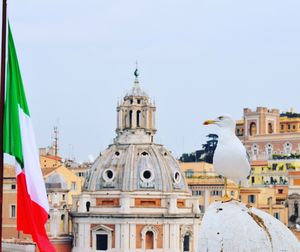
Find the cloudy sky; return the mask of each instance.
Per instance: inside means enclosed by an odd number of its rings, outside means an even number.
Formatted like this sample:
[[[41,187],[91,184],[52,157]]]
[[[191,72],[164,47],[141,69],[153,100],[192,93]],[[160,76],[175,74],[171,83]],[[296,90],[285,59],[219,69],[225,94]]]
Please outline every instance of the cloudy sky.
[[[24,83],[39,146],[48,146],[51,142],[51,135],[55,124],[59,125],[61,154],[66,157],[75,156],[78,161],[87,160],[90,153],[95,157],[110,144],[115,136],[117,102],[133,84],[135,61],[139,62],[141,87],[155,100],[157,107],[157,142],[165,144],[176,156],[200,148],[208,133],[215,130],[213,126],[207,128],[202,125],[203,121],[228,112],[236,119],[240,119],[244,107],[254,108],[261,106],[273,107],[285,111],[292,107],[300,112],[300,14],[300,1],[265,0],[237,1],[228,0],[125,0],[84,0],[53,0],[49,1],[33,0],[20,1],[8,0],[8,11],[20,63]]]

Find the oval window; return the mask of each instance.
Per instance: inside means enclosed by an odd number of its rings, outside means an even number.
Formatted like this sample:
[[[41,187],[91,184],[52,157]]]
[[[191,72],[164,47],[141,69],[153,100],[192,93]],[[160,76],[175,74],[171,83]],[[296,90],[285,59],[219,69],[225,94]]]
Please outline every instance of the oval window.
[[[110,182],[114,179],[114,175],[115,175],[114,171],[110,169],[106,169],[103,173],[103,176],[102,176],[104,180],[104,181],[109,182]]]
[[[111,170],[107,170],[106,173],[107,177],[110,179],[114,178],[113,177],[113,172]]]
[[[151,170],[147,169],[142,171],[141,170],[140,176],[141,180],[145,182],[149,182],[153,180],[154,178],[154,174]]]
[[[143,177],[146,179],[150,179],[151,175],[151,172],[148,170],[147,170],[143,172]]]
[[[179,172],[177,170],[174,174],[174,181],[177,183],[179,183],[181,179],[181,176]]]

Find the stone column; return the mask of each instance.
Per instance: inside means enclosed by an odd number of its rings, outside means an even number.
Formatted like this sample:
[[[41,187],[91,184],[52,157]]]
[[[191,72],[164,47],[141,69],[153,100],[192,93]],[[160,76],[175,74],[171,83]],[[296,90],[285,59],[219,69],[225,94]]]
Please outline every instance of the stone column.
[[[163,229],[163,251],[167,251],[169,249],[170,241],[170,231],[169,233],[170,229],[169,224],[165,223],[164,222]]]
[[[210,191],[207,187],[204,192],[204,203],[205,201],[204,206],[204,211],[206,211],[206,209],[207,209],[209,205],[209,201]]]

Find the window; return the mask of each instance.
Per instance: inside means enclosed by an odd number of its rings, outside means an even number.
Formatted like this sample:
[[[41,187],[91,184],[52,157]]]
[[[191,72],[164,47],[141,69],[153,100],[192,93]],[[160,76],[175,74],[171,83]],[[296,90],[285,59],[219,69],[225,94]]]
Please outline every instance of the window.
[[[252,184],[255,183],[255,177],[253,175],[251,178],[251,182]]]
[[[137,101],[137,104],[140,104],[141,102],[141,100],[139,98]]]
[[[278,194],[283,194],[283,189],[278,189]]]
[[[267,144],[266,147],[266,151],[268,158],[272,158],[273,150],[273,146],[271,144]]]
[[[180,182],[181,178],[181,176],[179,172],[177,170],[174,174],[173,178],[175,183],[178,184]]]
[[[10,208],[10,218],[16,218],[16,205],[11,205]]]
[[[190,237],[187,233],[184,237],[183,246],[183,251],[190,251]]]
[[[11,187],[12,190],[15,190],[16,189],[16,185],[14,184],[12,184]]]
[[[131,111],[129,111],[129,127],[132,128],[132,116],[133,112]]]
[[[193,190],[195,191],[192,191],[192,195],[195,196],[201,196],[202,195],[202,191],[197,190]]]
[[[145,236],[146,240],[145,238],[146,243],[145,245],[146,249],[152,249],[154,248],[154,244],[153,240],[154,236],[152,231],[147,231]]]
[[[281,124],[281,130],[284,130],[284,126],[285,125]]]
[[[274,217],[279,220],[280,220],[280,213],[276,212],[275,214],[274,212]]]
[[[222,191],[214,190],[210,192],[211,196],[221,196],[222,195]]]
[[[106,234],[96,234],[96,250],[104,250],[104,251],[108,249],[108,235]]]
[[[71,190],[74,191],[76,190],[76,182],[72,182],[71,185]]]
[[[89,212],[90,210],[90,202],[88,200],[86,203],[86,211]]]
[[[153,232],[149,231],[146,233],[146,249],[153,249]]]
[[[268,123],[268,133],[271,134],[273,133],[273,127],[272,123]]]
[[[65,198],[65,194],[62,194],[62,199],[64,202]]]
[[[255,136],[257,132],[256,125],[256,123],[255,122],[251,122],[250,127],[250,131],[249,129],[250,136]]]
[[[291,126],[292,125],[288,124],[288,128],[290,131]]]
[[[248,203],[255,203],[256,201],[256,196],[254,195],[248,195]]]
[[[252,152],[255,157],[259,154],[258,153],[259,149],[257,144],[254,144],[252,147]]]
[[[141,171],[140,175],[140,179],[145,183],[151,182],[154,178],[154,173],[150,170],[146,169],[146,170]]]
[[[288,142],[287,141],[284,145],[284,150],[285,154],[291,154],[292,150],[292,145]]]
[[[141,127],[141,111],[137,111],[136,123],[137,127]]]

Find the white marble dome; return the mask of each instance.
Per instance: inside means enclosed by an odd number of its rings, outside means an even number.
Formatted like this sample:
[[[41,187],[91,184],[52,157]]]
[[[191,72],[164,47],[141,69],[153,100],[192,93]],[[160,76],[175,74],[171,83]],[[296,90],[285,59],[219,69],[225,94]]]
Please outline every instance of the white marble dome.
[[[235,251],[242,252],[300,252],[300,243],[291,231],[281,222],[272,216],[262,211],[255,208],[248,208],[243,204],[236,201],[232,201],[226,203],[216,202],[210,205],[205,214],[201,223],[198,241],[198,252],[231,252]]]
[[[113,144],[99,157],[91,168],[90,174],[85,185],[85,190],[91,191],[106,190],[137,191],[146,190],[166,192],[183,191],[187,192],[188,188],[183,175],[177,162],[170,152],[165,149],[162,145],[154,144]]]
[[[140,87],[137,78],[132,89],[124,98],[117,108],[117,127],[116,131],[117,135],[113,144],[108,147],[97,159],[91,168],[86,180],[84,187],[84,191],[114,190],[126,192],[137,191],[176,192],[181,192],[188,193],[189,191],[186,181],[177,161],[167,149],[162,145],[155,143],[154,138],[156,132],[155,121],[155,116],[156,108],[147,95]]]

